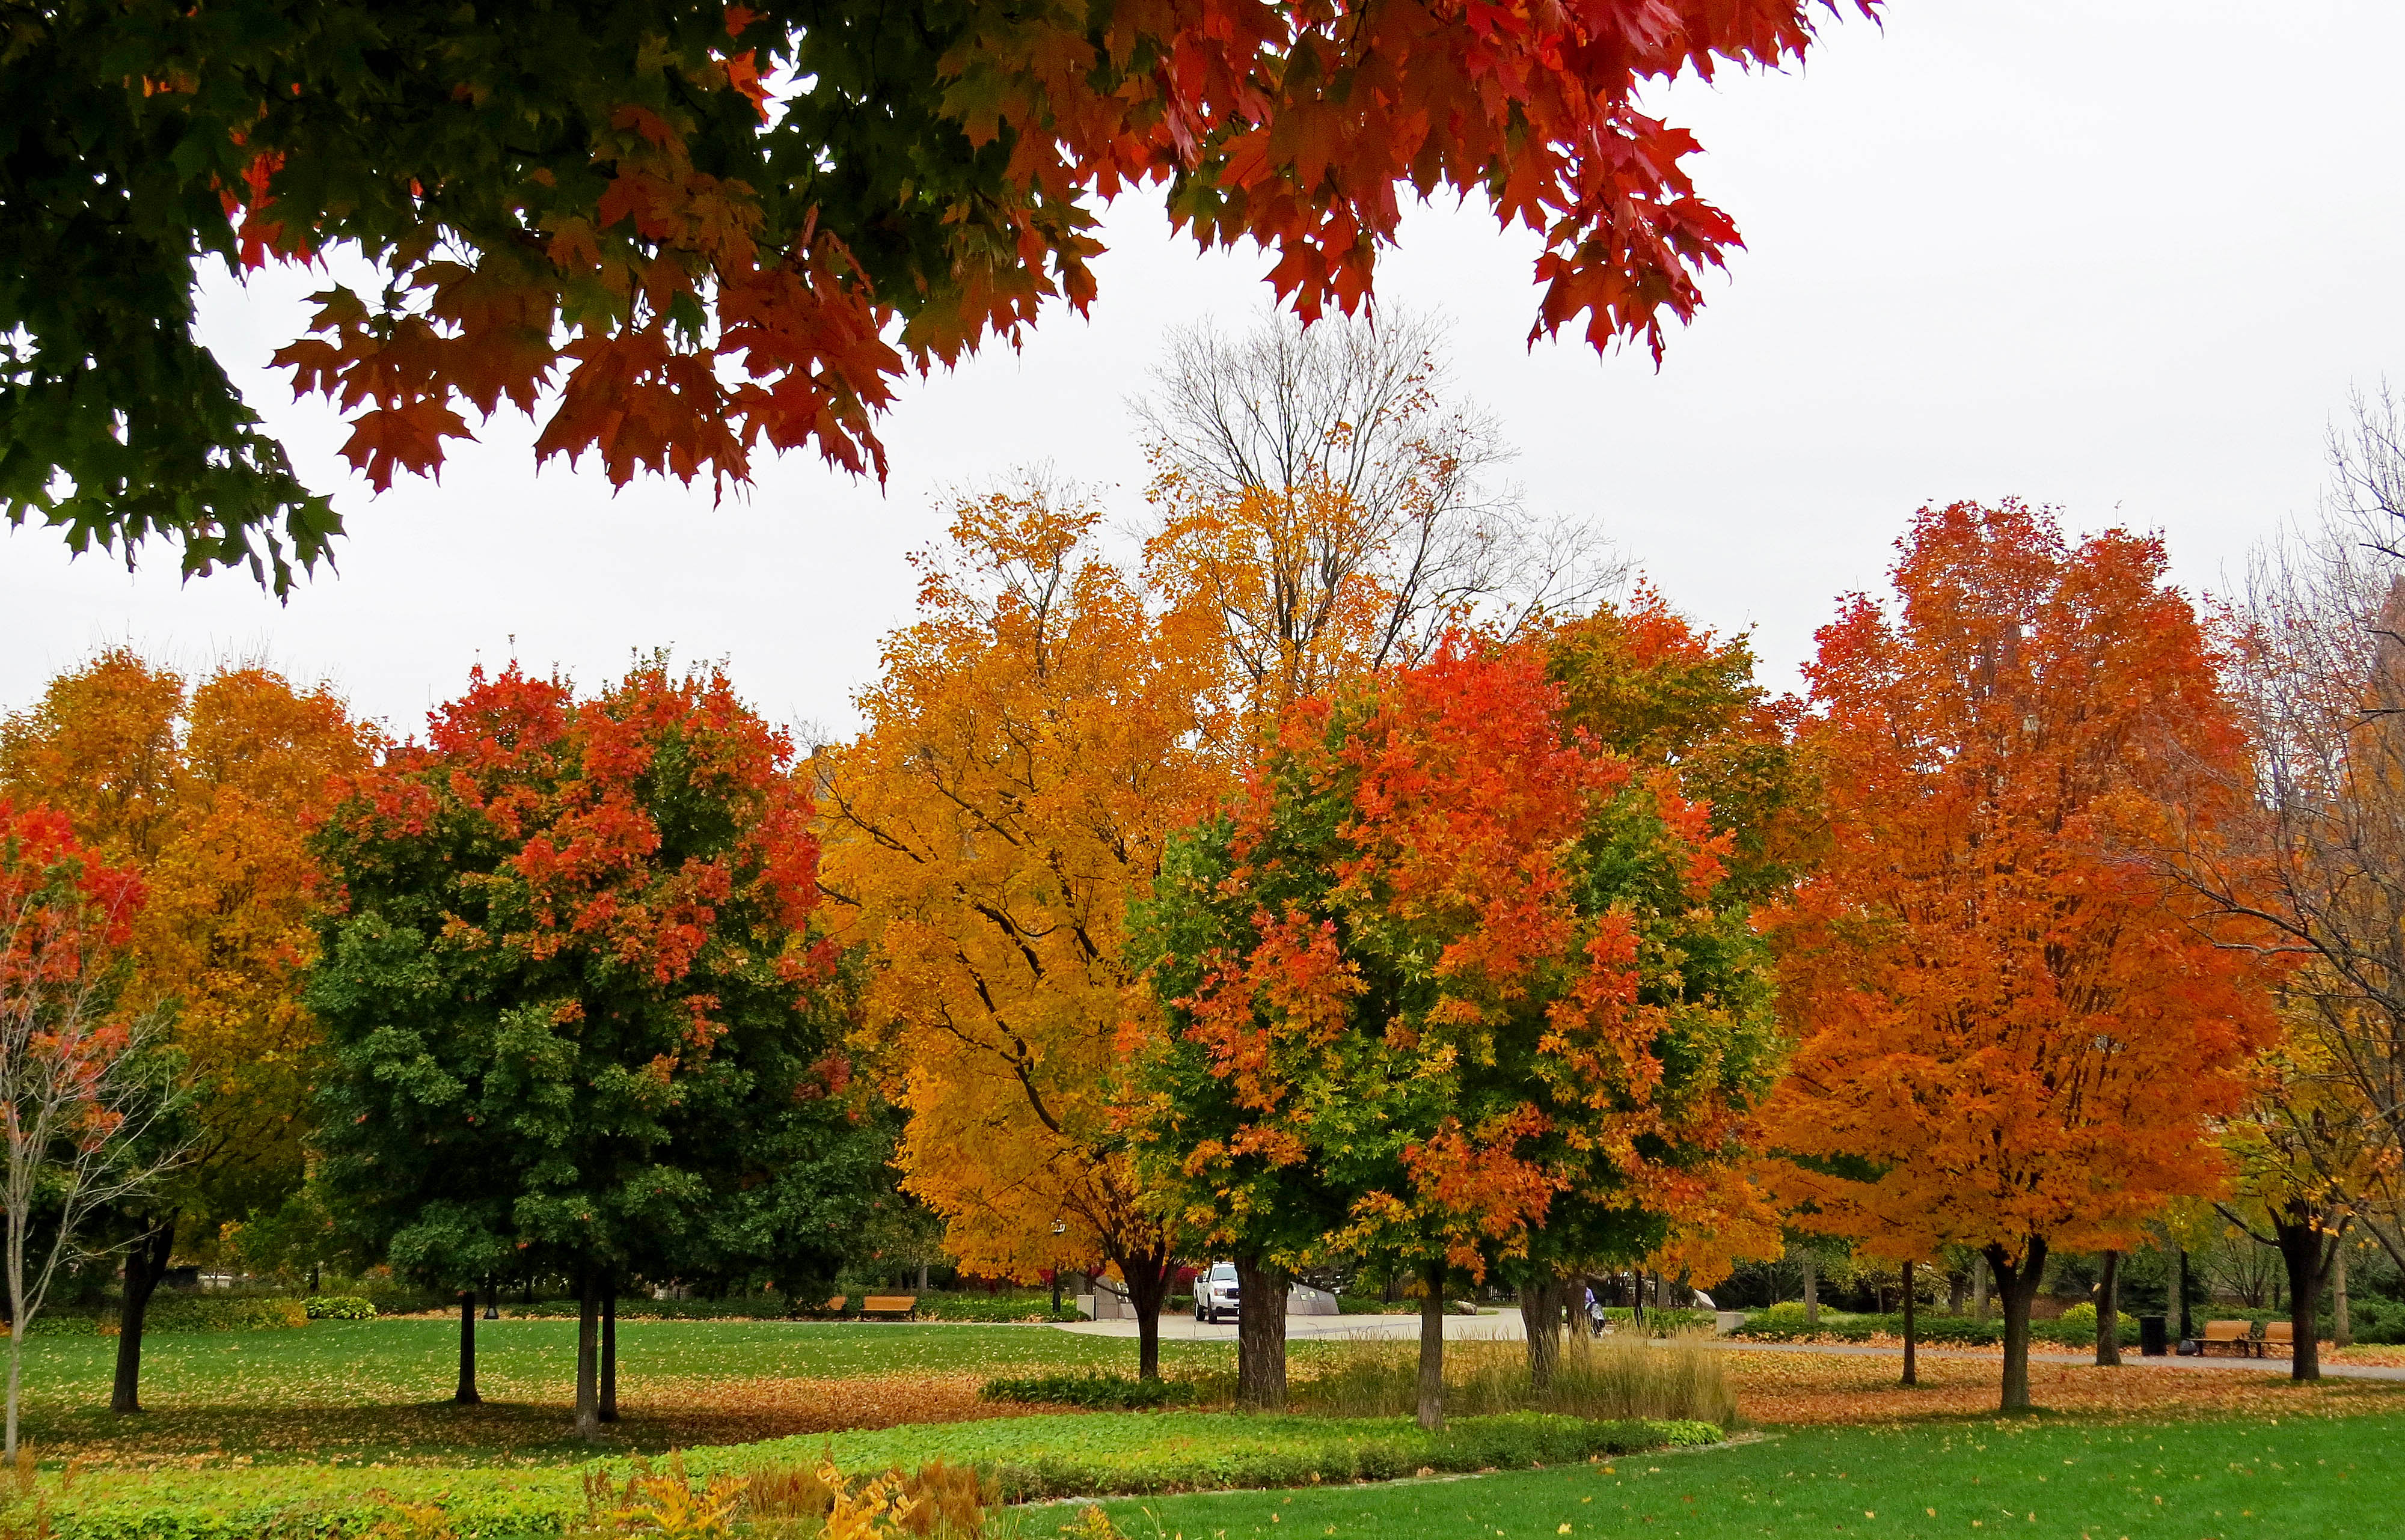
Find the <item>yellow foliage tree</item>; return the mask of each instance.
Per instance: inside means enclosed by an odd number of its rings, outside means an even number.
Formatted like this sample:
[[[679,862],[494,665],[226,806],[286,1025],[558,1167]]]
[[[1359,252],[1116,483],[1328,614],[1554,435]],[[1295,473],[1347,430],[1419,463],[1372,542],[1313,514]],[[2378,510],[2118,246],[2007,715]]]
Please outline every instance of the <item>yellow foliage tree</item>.
[[[331,781],[366,767],[375,740],[328,688],[299,691],[275,673],[257,666],[220,666],[188,693],[183,678],[117,648],[54,679],[37,704],[0,723],[0,791],[65,812],[84,843],[140,873],[150,896],[133,933],[129,1005],[172,1013],[171,1039],[191,1078],[195,1152],[129,1255],[115,1406],[136,1410],[141,1316],[184,1219],[208,1232],[281,1201],[301,1181],[318,1035],[298,1001],[300,978],[313,959],[314,868],[302,842]]]
[[[1128,898],[1151,883],[1168,833],[1211,805],[1230,783],[1217,700],[1221,675],[1217,630],[1188,606],[1160,610],[1095,548],[1101,511],[1035,488],[963,501],[951,525],[949,557],[923,562],[919,621],[887,638],[880,679],[860,696],[868,730],[820,760],[826,832],[822,884],[879,964],[867,994],[865,1032],[910,1120],[897,1156],[907,1187],[946,1218],[948,1249],[972,1270],[1026,1279],[1049,1268],[1109,1263],[1122,1277],[1141,1323],[1143,1372],[1157,1373],[1157,1313],[1174,1273],[1174,1242],[1133,1175],[1120,1123],[1121,1068],[1152,1023],[1123,953]]]

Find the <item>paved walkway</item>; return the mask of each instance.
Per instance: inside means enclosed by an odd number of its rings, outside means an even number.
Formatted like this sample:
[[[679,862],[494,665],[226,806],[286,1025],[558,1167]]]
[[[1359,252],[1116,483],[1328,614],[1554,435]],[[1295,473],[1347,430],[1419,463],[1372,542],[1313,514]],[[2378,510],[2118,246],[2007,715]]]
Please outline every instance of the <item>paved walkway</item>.
[[[1356,1315],[1352,1316],[1289,1316],[1287,1324],[1288,1339],[1416,1340],[1420,1323],[1415,1315]],[[2286,1360],[2170,1356],[2147,1359],[2131,1348],[2124,1352],[2124,1365],[2156,1370],[2290,1374]],[[1901,1346],[1765,1342],[1723,1337],[1700,1339],[1708,1346],[1729,1351],[1902,1358]],[[1521,1340],[1526,1334],[1517,1309],[1508,1309],[1473,1317],[1448,1316],[1444,1327],[1447,1340]],[[1181,1314],[1162,1316],[1160,1334],[1164,1340],[1234,1340],[1235,1324],[1208,1324]],[[2326,1357],[2321,1366],[2324,1377],[2405,1381],[2405,1367],[2332,1363]],[[1085,1335],[1128,1337],[1137,1337],[1136,1322],[1129,1320],[1055,1323],[1054,1329]],[[1921,1345],[1919,1357],[1999,1362],[1998,1353]],[[2032,1363],[2092,1364],[2092,1352],[2032,1351]]]

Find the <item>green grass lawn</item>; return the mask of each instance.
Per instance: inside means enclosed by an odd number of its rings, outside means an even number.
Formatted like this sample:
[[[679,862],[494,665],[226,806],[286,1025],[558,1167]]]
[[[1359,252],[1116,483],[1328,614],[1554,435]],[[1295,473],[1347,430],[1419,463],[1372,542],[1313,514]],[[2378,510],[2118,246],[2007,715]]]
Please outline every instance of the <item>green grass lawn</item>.
[[[49,1463],[75,1452],[148,1460],[214,1454],[260,1460],[584,1459],[592,1451],[567,1438],[576,1326],[572,1321],[507,1320],[479,1323],[479,1382],[487,1406],[460,1409],[447,1404],[457,1375],[457,1321],[319,1322],[296,1330],[155,1335],[145,1338],[142,1419],[120,1419],[106,1410],[117,1340],[104,1337],[38,1337],[27,1340],[26,1432]],[[1133,1372],[1136,1343],[1032,1326],[861,1324],[723,1321],[626,1323],[619,1326],[621,1445],[637,1449],[737,1441],[795,1430],[782,1412],[809,1408],[812,1393],[794,1381],[883,1380],[907,1398],[914,1382],[949,1379],[956,1401],[965,1381],[999,1375],[1103,1369]],[[1164,1343],[1165,1365],[1198,1369],[1231,1362],[1232,1348],[1221,1343]],[[911,1421],[953,1414],[940,1409],[918,1414],[904,1401],[883,1421]]]
[[[1847,1534],[1904,1537],[2022,1536],[2030,1540],[2379,1536],[2405,1533],[2405,1416],[2120,1425],[2044,1419],[1799,1431],[1732,1447],[1456,1480],[1117,1501],[1104,1505],[1132,1540],[1237,1540],[1241,1537],[1359,1540],[1531,1540],[1567,1535],[1643,1535],[1648,1540],[1735,1540],[1738,1537]]]

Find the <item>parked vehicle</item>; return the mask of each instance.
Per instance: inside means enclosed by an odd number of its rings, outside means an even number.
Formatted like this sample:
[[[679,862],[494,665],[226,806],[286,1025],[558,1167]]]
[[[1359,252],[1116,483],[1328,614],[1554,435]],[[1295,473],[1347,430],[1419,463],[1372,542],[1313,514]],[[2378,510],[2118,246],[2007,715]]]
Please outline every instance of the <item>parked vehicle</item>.
[[[1231,1262],[1216,1262],[1195,1281],[1195,1313],[1197,1321],[1216,1324],[1224,1317],[1232,1321],[1238,1314],[1240,1299],[1236,1271]]]

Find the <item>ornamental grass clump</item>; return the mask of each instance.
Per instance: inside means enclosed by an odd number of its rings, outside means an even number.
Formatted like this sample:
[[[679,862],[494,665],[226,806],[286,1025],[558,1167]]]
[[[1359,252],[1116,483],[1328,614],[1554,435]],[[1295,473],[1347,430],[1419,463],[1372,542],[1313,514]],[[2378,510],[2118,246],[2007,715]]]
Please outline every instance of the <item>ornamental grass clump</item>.
[[[1478,1416],[1533,1410],[1599,1421],[1645,1420],[1700,1421],[1727,1427],[1736,1415],[1736,1398],[1717,1353],[1694,1339],[1572,1338],[1566,1339],[1547,1387],[1533,1387],[1525,1348],[1516,1342],[1466,1342],[1447,1344],[1445,1405],[1453,1415]],[[1340,1344],[1316,1369],[1297,1378],[1289,1400],[1296,1410],[1337,1416],[1390,1416],[1413,1413],[1417,1400],[1417,1346],[1407,1342],[1361,1341]]]

